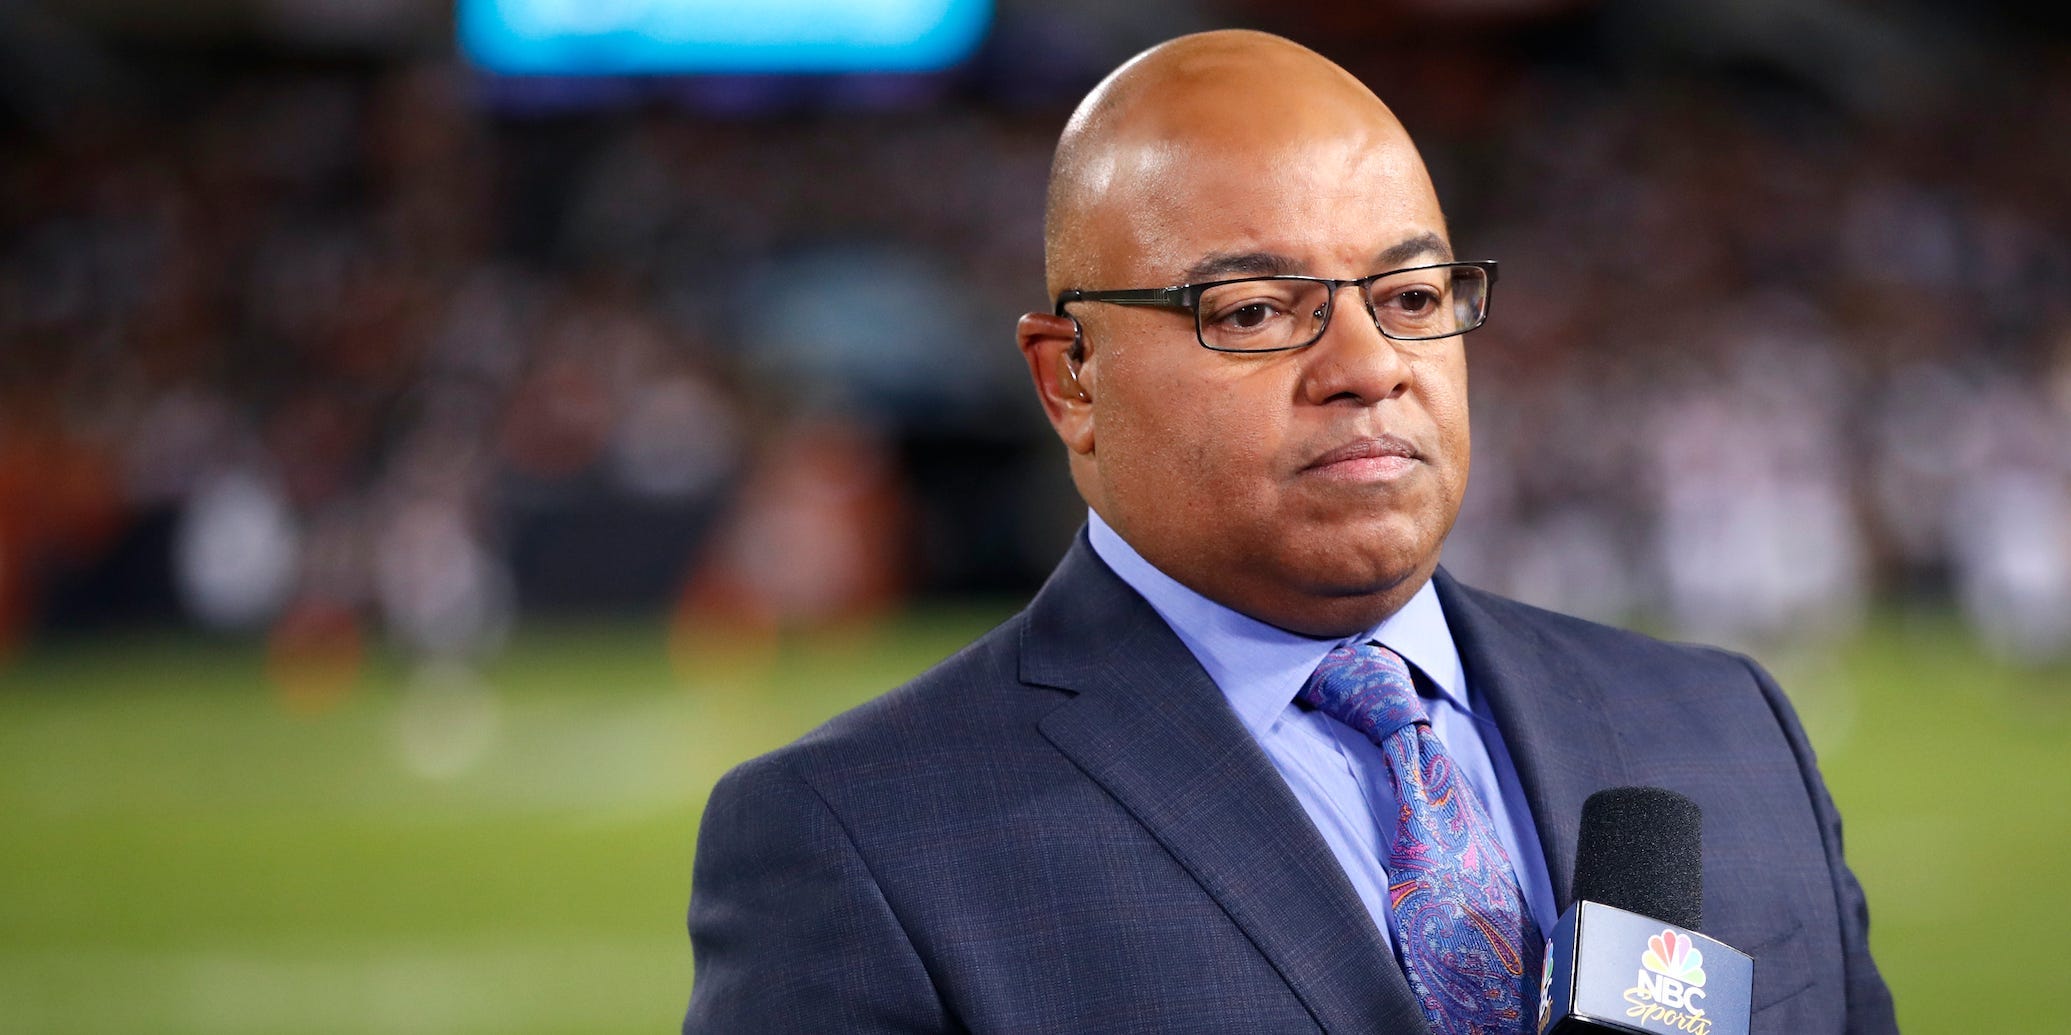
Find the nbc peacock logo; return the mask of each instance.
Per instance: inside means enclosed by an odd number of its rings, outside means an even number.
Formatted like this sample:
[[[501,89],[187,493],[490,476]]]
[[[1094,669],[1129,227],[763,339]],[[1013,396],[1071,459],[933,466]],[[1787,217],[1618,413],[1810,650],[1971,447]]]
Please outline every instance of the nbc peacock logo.
[[[1641,963],[1645,969],[1693,988],[1702,988],[1707,976],[1702,968],[1703,956],[1691,938],[1673,929],[1664,929],[1663,933],[1649,937],[1647,950],[1642,954]]]
[[[1542,978],[1540,984],[1540,1007],[1537,1022],[1533,1030],[1542,1031],[1550,1020],[1552,1005],[1552,980],[1555,957],[1553,940],[1549,939],[1543,955]]]
[[[1637,1022],[1693,1035],[1709,1035],[1711,1024],[1699,1002],[1705,998],[1703,955],[1688,934],[1666,927],[1661,933],[1648,937],[1647,948],[1641,953],[1635,986],[1626,990],[1627,1016]]]

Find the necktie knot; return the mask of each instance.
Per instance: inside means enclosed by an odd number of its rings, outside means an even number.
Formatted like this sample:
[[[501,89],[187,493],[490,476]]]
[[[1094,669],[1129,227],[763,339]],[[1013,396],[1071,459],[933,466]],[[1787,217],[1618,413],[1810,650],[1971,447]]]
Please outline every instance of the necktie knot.
[[[1362,733],[1377,744],[1408,725],[1429,722],[1428,712],[1417,692],[1408,665],[1398,654],[1374,642],[1340,647],[1330,651],[1298,695],[1301,701]]]

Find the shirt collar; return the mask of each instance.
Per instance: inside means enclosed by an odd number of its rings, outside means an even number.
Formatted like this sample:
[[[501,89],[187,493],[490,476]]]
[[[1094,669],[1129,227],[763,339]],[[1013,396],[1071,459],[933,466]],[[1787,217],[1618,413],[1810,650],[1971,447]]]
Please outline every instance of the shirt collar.
[[[1337,639],[1310,638],[1259,621],[1206,598],[1151,565],[1094,512],[1088,511],[1088,539],[1096,554],[1151,605],[1182,640],[1228,699],[1242,721],[1257,735],[1271,729],[1325,655],[1337,645],[1378,640],[1418,668],[1451,704],[1472,716],[1460,661],[1433,584],[1428,580],[1402,608],[1363,634]]]

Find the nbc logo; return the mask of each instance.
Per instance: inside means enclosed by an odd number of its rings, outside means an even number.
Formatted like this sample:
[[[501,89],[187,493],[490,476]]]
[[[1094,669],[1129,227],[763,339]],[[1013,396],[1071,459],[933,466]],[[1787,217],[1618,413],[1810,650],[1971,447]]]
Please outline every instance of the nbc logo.
[[[1552,981],[1555,958],[1554,943],[1549,939],[1543,957],[1542,977],[1540,985],[1540,1007],[1537,1022],[1533,1030],[1538,1031],[1544,1030],[1551,1016],[1552,1002]]]
[[[1705,982],[1702,952],[1696,948],[1692,939],[1673,929],[1664,929],[1663,933],[1648,938],[1648,948],[1641,957],[1641,963],[1647,970],[1694,987],[1701,987]]]
[[[1702,1018],[1704,1011],[1695,1004],[1704,997],[1705,972],[1702,968],[1703,956],[1691,938],[1670,927],[1648,939],[1647,948],[1641,955],[1636,987],[1628,992],[1629,1001],[1635,994],[1643,1000],[1687,1013],[1693,1018]]]

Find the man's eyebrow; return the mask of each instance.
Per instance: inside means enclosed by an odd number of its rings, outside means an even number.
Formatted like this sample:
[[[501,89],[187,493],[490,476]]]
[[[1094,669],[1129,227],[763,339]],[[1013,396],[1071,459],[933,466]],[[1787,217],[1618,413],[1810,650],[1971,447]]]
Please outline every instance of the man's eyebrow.
[[[1266,251],[1238,253],[1213,253],[1190,266],[1183,272],[1183,283],[1196,283],[1233,277],[1289,275],[1300,271],[1300,265],[1288,255]],[[1419,257],[1429,257],[1436,261],[1451,261],[1452,255],[1449,243],[1436,233],[1426,232],[1393,245],[1377,254],[1373,272],[1402,268]]]
[[[1287,275],[1297,268],[1294,259],[1278,253],[1257,251],[1241,253],[1217,253],[1209,255],[1187,268],[1183,273],[1183,283],[1195,283],[1233,277]]]
[[[1439,262],[1451,261],[1453,257],[1449,243],[1437,234],[1428,232],[1405,240],[1379,253],[1376,259],[1375,271],[1381,271],[1402,268],[1414,259],[1427,256]]]

